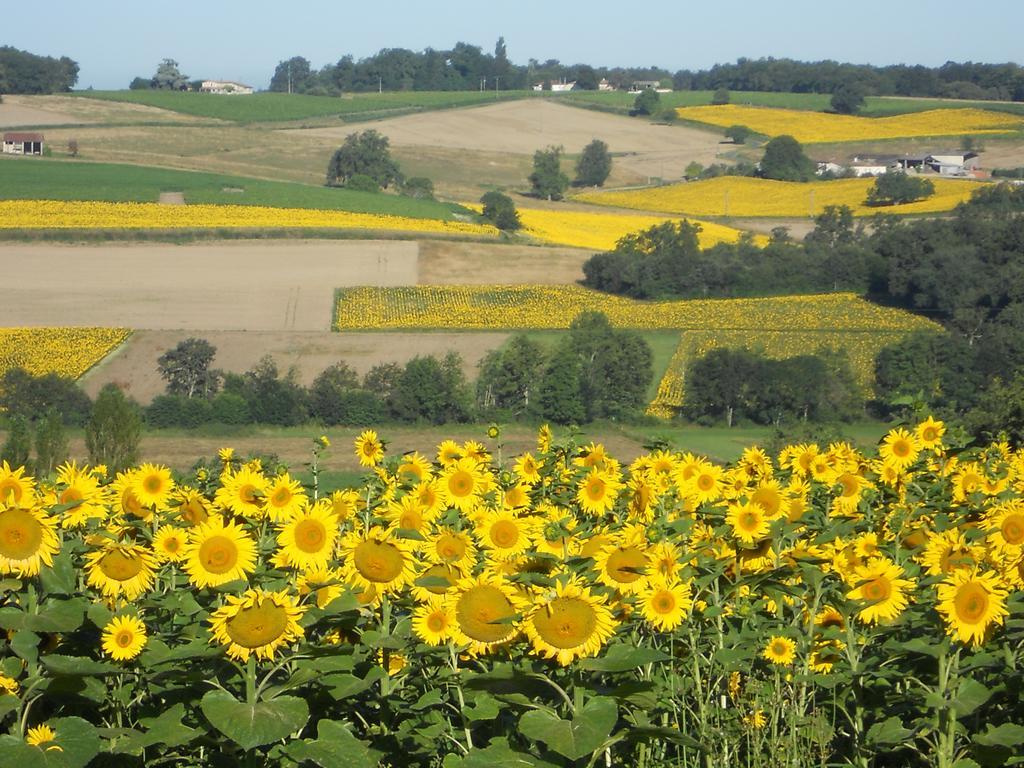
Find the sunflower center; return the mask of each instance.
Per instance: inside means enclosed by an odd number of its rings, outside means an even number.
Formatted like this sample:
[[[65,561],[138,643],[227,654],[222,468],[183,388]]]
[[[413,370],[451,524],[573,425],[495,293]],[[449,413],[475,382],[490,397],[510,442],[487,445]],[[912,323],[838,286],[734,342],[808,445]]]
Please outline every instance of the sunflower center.
[[[862,593],[867,600],[872,601],[882,601],[888,599],[892,592],[892,586],[889,580],[884,577],[878,577],[866,583],[862,589]]]
[[[238,490],[238,497],[243,503],[250,504],[254,504],[256,501],[256,489],[254,485],[250,484],[243,484]]]
[[[515,615],[514,607],[506,595],[496,587],[487,584],[474,586],[461,595],[456,604],[456,616],[463,633],[473,640],[486,643],[498,642],[508,637],[512,631],[511,623],[505,623]]]
[[[447,621],[444,614],[440,611],[436,611],[427,616],[426,624],[429,630],[436,633],[439,633],[445,630],[447,626]]]
[[[958,590],[954,600],[957,618],[964,623],[975,624],[983,621],[988,612],[989,602],[988,592],[980,585],[975,583],[967,583]]]
[[[701,474],[697,480],[697,487],[702,491],[706,492],[712,489],[715,484],[715,478],[707,474]]]
[[[208,518],[205,508],[197,501],[193,500],[183,504],[179,508],[181,518],[191,525],[196,526],[206,521]]]
[[[1006,517],[1001,527],[1001,534],[1008,544],[1015,545],[1024,543],[1024,515],[1014,514]]]
[[[121,631],[115,636],[115,641],[118,646],[122,648],[127,648],[134,642],[134,634],[129,631]]]
[[[771,652],[777,657],[783,657],[787,655],[788,649],[787,644],[782,641],[775,641],[772,645]]]
[[[274,506],[281,507],[286,506],[291,500],[293,496],[292,492],[286,487],[279,487],[274,493],[271,498],[271,502]]]
[[[740,529],[747,532],[752,532],[757,530],[761,523],[761,517],[759,513],[751,510],[747,510],[737,516],[737,522]]]
[[[587,497],[592,501],[597,502],[604,498],[606,490],[606,484],[600,477],[593,477],[587,481],[586,488]]]
[[[286,609],[266,599],[262,603],[241,609],[237,614],[226,621],[225,630],[234,643],[245,648],[254,649],[274,643],[285,633],[288,625],[288,614]]]
[[[645,555],[637,546],[616,549],[608,558],[606,569],[607,573],[614,581],[622,583],[632,583],[641,577],[647,564]]]
[[[845,498],[849,498],[854,496],[858,493],[860,486],[858,478],[854,475],[849,473],[846,473],[839,478],[838,481],[842,487],[841,495]]]
[[[424,588],[429,592],[433,594],[440,595],[444,594],[453,584],[451,579],[452,573],[452,569],[446,565],[434,565],[427,569],[422,575],[427,578],[434,578],[446,580],[446,586],[429,586]]]
[[[377,447],[376,443],[372,441],[367,440],[362,443],[361,448],[362,454],[366,457],[371,457],[375,456],[377,451]]]
[[[452,495],[461,498],[463,498],[471,494],[474,484],[472,475],[468,472],[464,470],[458,470],[449,477],[448,484],[448,488]]]
[[[21,484],[14,479],[8,478],[0,483],[0,500],[11,500],[17,504],[22,498],[24,490]]]
[[[73,486],[64,490],[59,497],[61,505],[77,501],[80,501],[85,497],[79,488]]]
[[[759,505],[770,516],[776,514],[781,506],[781,496],[774,488],[760,488],[753,493],[750,498],[750,502]]]
[[[400,528],[410,530],[418,530],[422,527],[424,522],[422,514],[419,509],[405,509],[399,518],[398,523]]]
[[[893,455],[902,458],[909,456],[912,452],[912,448],[909,442],[902,439],[900,439],[893,442],[891,448]]]
[[[143,571],[144,563],[141,557],[129,552],[124,552],[118,549],[113,549],[100,560],[98,564],[104,575],[115,581],[128,581]]]
[[[466,551],[465,543],[456,537],[451,535],[446,534],[439,539],[436,544],[436,549],[437,553],[443,560],[450,561],[456,561],[462,558]]]
[[[9,508],[0,514],[0,555],[11,560],[23,560],[33,555],[38,551],[43,539],[43,525],[27,511],[19,508]]]
[[[161,478],[155,475],[151,475],[146,477],[143,483],[143,486],[147,493],[156,495],[162,490],[163,484]]]
[[[938,436],[937,429],[933,427],[927,427],[922,430],[922,436],[925,441],[930,442],[937,440]]]
[[[676,599],[672,592],[667,590],[661,590],[656,593],[651,601],[651,606],[656,613],[663,614],[668,614],[673,612],[676,607]]]
[[[322,550],[328,538],[326,527],[319,520],[307,519],[298,523],[295,529],[295,543],[297,548],[306,553],[317,553]]]
[[[405,564],[405,559],[401,551],[391,543],[377,541],[372,539],[360,543],[354,550],[353,557],[355,567],[362,576],[371,582],[386,583],[393,581],[401,574]]]
[[[578,597],[556,597],[546,608],[538,611],[531,620],[539,636],[550,645],[562,649],[575,648],[587,642],[593,635],[597,627],[597,615],[593,607],[586,601]]]
[[[215,574],[223,574],[234,568],[238,561],[239,553],[236,543],[227,536],[215,535],[205,540],[200,546],[198,556],[205,570]]]
[[[139,516],[144,512],[142,504],[133,492],[129,489],[125,489],[121,501],[123,509],[135,516]]]
[[[163,549],[168,552],[173,553],[178,552],[181,546],[181,541],[175,536],[169,536],[162,542]]]
[[[520,531],[518,526],[513,520],[499,520],[492,525],[490,529],[490,537],[498,548],[509,548],[514,547],[518,540],[520,535]]]

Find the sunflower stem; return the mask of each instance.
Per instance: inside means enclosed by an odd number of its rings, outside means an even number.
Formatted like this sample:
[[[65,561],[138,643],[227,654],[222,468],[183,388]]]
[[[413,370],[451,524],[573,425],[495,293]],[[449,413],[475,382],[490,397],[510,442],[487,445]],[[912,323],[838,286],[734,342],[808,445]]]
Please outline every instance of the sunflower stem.
[[[256,703],[256,658],[251,654],[247,660],[246,673],[246,702],[251,705]]]

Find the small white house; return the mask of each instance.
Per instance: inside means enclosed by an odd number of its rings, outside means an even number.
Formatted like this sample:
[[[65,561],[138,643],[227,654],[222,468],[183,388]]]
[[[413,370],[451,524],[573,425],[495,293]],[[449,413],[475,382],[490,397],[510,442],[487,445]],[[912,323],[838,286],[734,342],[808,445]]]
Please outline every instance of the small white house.
[[[254,93],[254,87],[233,81],[204,80],[199,91],[207,93],[231,95],[249,95]]]
[[[875,176],[879,176],[888,173],[890,167],[883,164],[859,163],[854,163],[849,166],[850,170],[858,177]]]
[[[2,148],[2,154],[30,155],[41,155],[43,151],[44,136],[40,133],[10,132],[3,133]]]
[[[606,78],[602,78],[598,84],[598,91],[612,91],[616,89]]]

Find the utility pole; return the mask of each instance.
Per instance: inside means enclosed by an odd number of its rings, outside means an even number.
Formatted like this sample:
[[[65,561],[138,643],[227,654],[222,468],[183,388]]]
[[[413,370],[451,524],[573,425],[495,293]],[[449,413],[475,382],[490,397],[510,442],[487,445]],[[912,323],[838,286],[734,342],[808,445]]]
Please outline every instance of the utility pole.
[[[379,94],[382,94],[382,76],[379,76],[378,79],[379,83],[378,84],[378,90]]]
[[[288,94],[292,93],[291,65],[290,59],[287,66],[288,82]]]
[[[497,99],[499,98],[498,93],[499,88],[498,88],[500,77],[501,76],[496,75],[495,78],[495,98]]]

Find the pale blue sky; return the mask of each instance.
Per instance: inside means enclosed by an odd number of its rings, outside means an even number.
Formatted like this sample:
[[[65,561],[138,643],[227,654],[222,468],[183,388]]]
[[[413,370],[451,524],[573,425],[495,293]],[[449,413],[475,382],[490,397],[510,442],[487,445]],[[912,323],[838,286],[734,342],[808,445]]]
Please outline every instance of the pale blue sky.
[[[648,0],[632,3],[571,0],[520,0],[516,2],[381,0],[299,0],[292,2],[257,0],[181,0],[156,3],[115,0],[53,0],[45,5],[45,22],[21,23],[12,15],[0,31],[0,43],[48,55],[68,55],[81,65],[78,87],[124,88],[135,75],[151,76],[162,57],[176,58],[189,78],[226,78],[265,88],[278,61],[303,54],[317,68],[350,52],[358,59],[386,47],[444,49],[461,40],[491,51],[499,35],[505,35],[510,60],[522,65],[530,58],[607,66],[661,66],[670,70],[702,68],[741,57],[790,57],[805,60],[831,59],[870,64],[913,63],[935,66],[948,61],[1021,62],[1024,45],[1024,0],[789,0]]]

